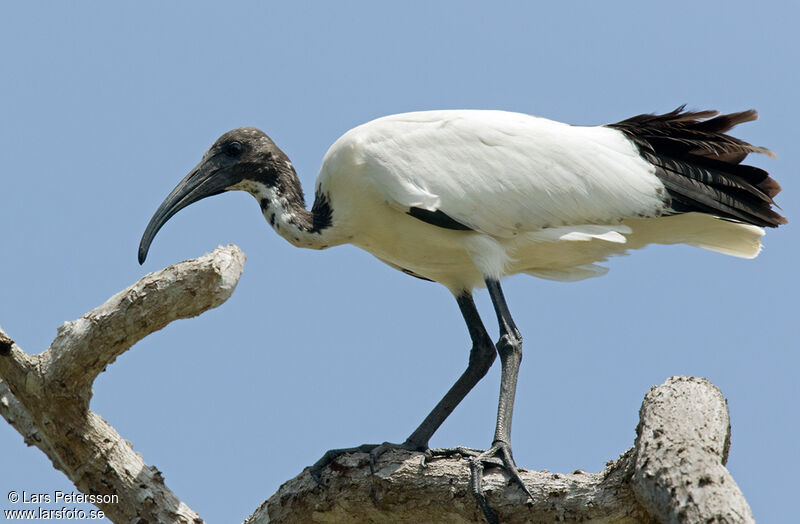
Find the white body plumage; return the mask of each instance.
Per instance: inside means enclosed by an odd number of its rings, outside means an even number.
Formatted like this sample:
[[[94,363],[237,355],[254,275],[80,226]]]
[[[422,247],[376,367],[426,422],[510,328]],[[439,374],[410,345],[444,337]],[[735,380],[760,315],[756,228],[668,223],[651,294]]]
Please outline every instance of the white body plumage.
[[[669,197],[653,166],[642,158],[635,144],[619,130],[608,127],[578,127],[527,115],[507,112],[454,110],[407,113],[380,118],[350,130],[334,143],[323,160],[315,192],[326,195],[333,210],[333,227],[312,248],[350,242],[394,267],[444,284],[455,293],[482,286],[485,279],[523,272],[543,278],[570,281],[601,275],[608,270],[595,262],[652,243],[685,243],[739,257],[753,257],[758,255],[763,228],[693,212],[669,217]],[[411,208],[442,212],[470,230],[440,228],[408,214]]]

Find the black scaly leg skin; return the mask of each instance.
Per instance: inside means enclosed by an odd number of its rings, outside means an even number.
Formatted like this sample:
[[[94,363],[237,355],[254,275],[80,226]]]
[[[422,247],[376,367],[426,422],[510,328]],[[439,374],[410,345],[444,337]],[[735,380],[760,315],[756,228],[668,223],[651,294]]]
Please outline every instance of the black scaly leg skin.
[[[510,438],[513,409],[518,373],[522,357],[522,338],[512,319],[498,280],[487,279],[486,284],[496,312],[500,328],[500,338],[496,346],[501,360],[502,370],[496,430],[491,448],[471,459],[470,463],[472,475],[472,491],[488,522],[494,524],[499,522],[486,500],[482,484],[482,480],[484,465],[498,465],[506,469],[531,499],[532,495],[525,485],[513,460]]]
[[[489,370],[496,356],[495,349],[489,336],[481,320],[470,293],[465,293],[455,298],[467,325],[473,344],[470,354],[468,367],[455,383],[413,433],[401,444],[385,442],[381,444],[366,444],[356,447],[330,450],[310,468],[310,473],[317,483],[322,485],[321,470],[341,454],[360,452],[370,454],[370,466],[373,473],[376,459],[382,454],[390,449],[401,449],[415,451],[428,451],[428,443],[430,438],[455,408]]]

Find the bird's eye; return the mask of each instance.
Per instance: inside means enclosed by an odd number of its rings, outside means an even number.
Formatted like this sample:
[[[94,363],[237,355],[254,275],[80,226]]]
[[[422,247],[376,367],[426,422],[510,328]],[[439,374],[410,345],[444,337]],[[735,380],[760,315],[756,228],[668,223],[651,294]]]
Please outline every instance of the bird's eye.
[[[237,142],[230,142],[224,146],[223,150],[224,154],[230,157],[235,157],[241,154],[243,148],[242,147],[241,143]]]

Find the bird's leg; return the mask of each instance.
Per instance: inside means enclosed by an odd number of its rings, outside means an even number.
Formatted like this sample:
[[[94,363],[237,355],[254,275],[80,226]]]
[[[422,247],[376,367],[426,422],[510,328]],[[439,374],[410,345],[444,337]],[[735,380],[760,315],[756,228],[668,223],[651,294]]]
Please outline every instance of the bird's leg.
[[[468,328],[473,345],[470,354],[468,367],[455,383],[413,433],[406,439],[406,443],[414,445],[419,449],[427,449],[430,438],[454,409],[480,380],[485,376],[495,359],[496,353],[490,338],[480,318],[471,294],[465,294],[456,298]]]
[[[456,298],[456,299],[469,331],[473,343],[467,368],[459,378],[418,427],[401,445],[387,442],[380,444],[366,444],[359,447],[330,450],[311,467],[311,475],[321,484],[320,472],[323,468],[342,454],[357,452],[370,452],[370,468],[374,468],[375,460],[385,451],[395,448],[417,451],[427,451],[429,439],[461,401],[489,370],[496,356],[495,348],[481,320],[471,294],[466,292]]]
[[[472,474],[472,491],[489,523],[497,523],[497,518],[486,501],[482,485],[484,464],[499,465],[505,468],[531,499],[532,495],[524,483],[514,462],[510,442],[511,426],[518,372],[522,357],[522,338],[511,316],[498,280],[487,279],[486,284],[500,325],[500,338],[496,346],[501,360],[501,380],[497,420],[494,440],[490,449],[472,458],[470,463]]]

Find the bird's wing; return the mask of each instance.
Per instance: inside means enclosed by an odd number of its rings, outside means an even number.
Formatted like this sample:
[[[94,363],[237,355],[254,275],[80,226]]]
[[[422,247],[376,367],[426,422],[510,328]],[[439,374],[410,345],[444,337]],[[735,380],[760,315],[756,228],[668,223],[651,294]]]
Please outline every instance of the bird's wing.
[[[500,237],[507,237],[544,228],[576,224],[610,223],[626,217],[658,216],[665,207],[663,184],[653,175],[654,167],[642,159],[633,143],[617,130],[605,127],[577,127],[527,115],[497,111],[433,111],[385,117],[351,130],[333,146],[348,149],[352,161],[363,166],[362,172],[376,187],[380,195],[392,206],[419,218],[444,227],[457,225]]]

